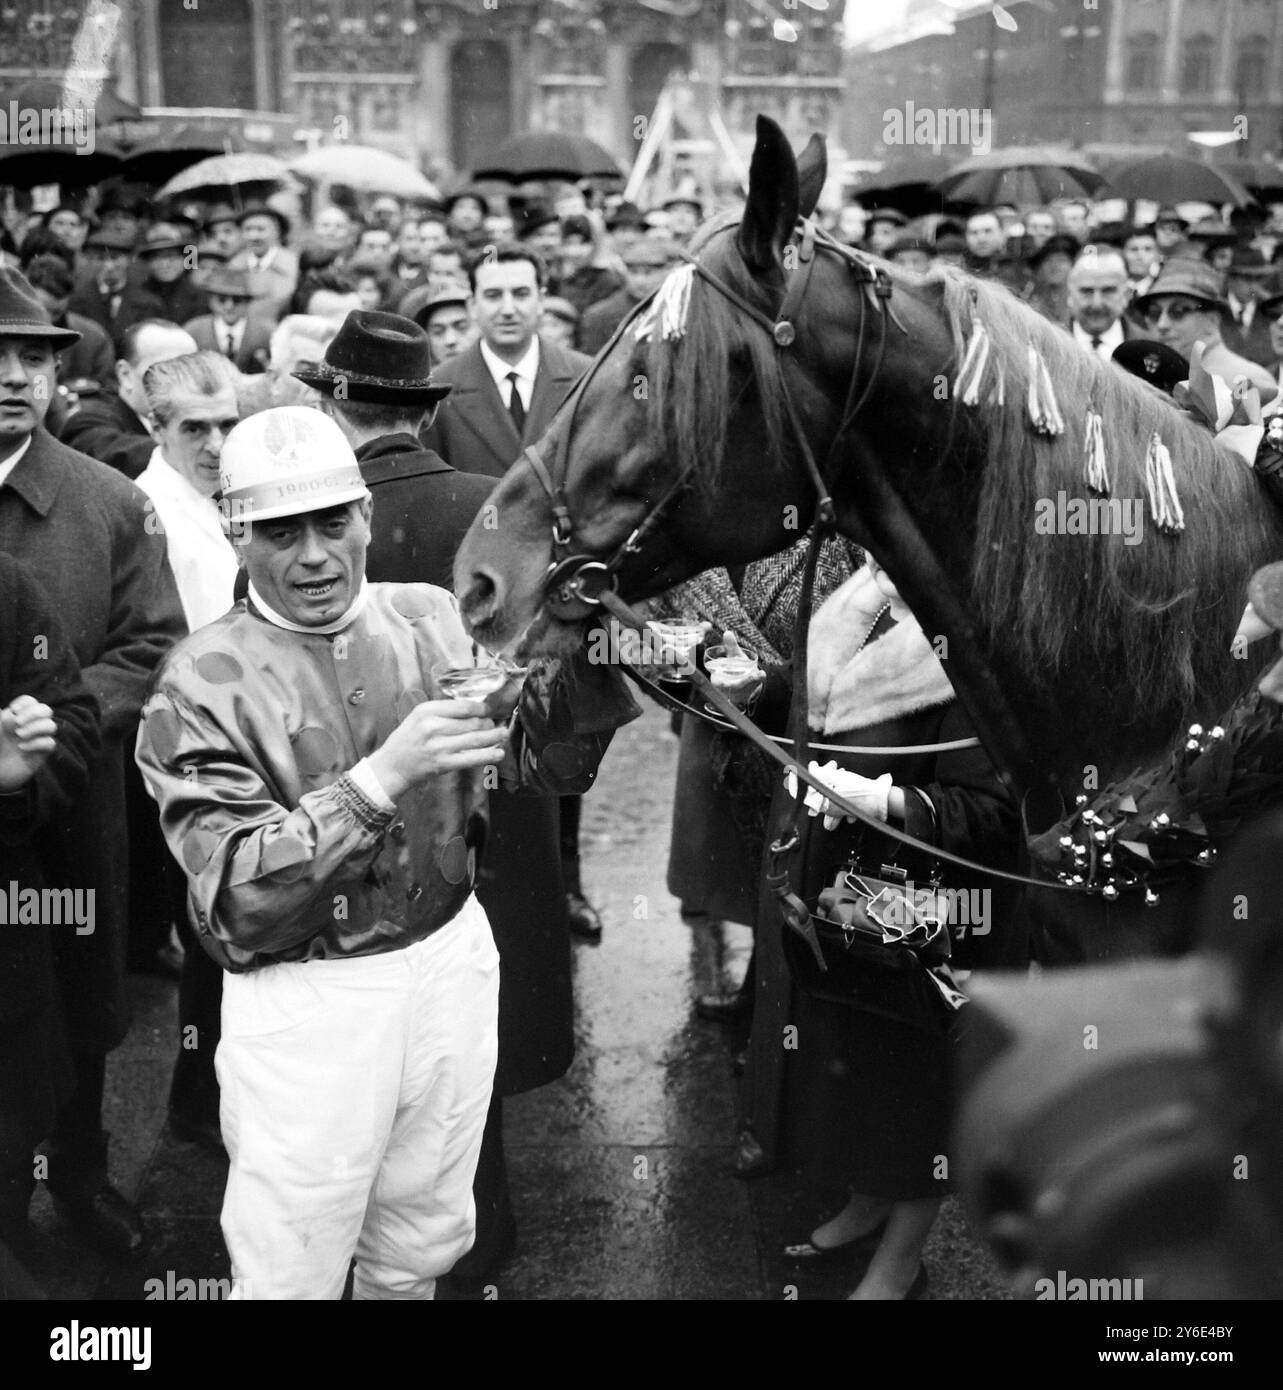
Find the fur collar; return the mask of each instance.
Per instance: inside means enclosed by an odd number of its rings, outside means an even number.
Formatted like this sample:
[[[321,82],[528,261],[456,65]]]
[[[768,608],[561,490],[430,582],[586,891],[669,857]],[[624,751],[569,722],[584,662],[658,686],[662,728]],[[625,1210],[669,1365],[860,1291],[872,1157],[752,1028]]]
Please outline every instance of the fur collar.
[[[942,665],[915,619],[908,615],[875,640],[861,647],[886,600],[866,566],[854,575],[825,601],[812,620],[808,641],[808,713],[810,727],[828,735],[859,729],[943,704],[955,697]]]

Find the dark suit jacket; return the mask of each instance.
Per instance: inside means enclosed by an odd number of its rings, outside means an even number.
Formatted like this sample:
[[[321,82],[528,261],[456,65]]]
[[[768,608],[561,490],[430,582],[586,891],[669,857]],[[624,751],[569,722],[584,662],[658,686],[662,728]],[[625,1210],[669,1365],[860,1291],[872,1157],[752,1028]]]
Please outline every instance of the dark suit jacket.
[[[124,776],[126,748],[132,749],[145,689],[158,662],[187,630],[162,535],[149,521],[147,497],[119,473],[57,442],[41,427],[0,490],[0,550],[22,561],[51,601],[80,664],[84,682],[100,706],[103,738],[102,756],[91,765],[85,792],[41,834],[44,876],[52,886],[95,890],[96,920],[93,934],[61,936],[55,942],[59,980],[73,1043],[92,1053],[106,1051],[123,1037],[128,1021],[123,971],[127,907],[128,852]]]
[[[85,399],[62,425],[60,436],[63,443],[119,471],[129,478],[135,478],[146,468],[156,444],[143,422],[119,396],[112,392]]]
[[[97,323],[78,314],[69,312],[64,323],[60,325],[82,334],[81,340],[59,351],[59,379],[64,382],[79,378],[95,380],[105,391],[114,391],[116,386],[115,356],[110,339],[104,329]]]
[[[248,318],[243,331],[240,346],[234,358],[234,364],[241,371],[248,374],[265,372],[270,348],[271,329],[263,323]],[[216,333],[214,315],[205,314],[185,322],[184,326],[194,339],[200,349],[222,353],[222,349]]]
[[[112,316],[108,303],[100,293],[96,283],[92,281],[78,285],[69,300],[69,309],[98,323],[108,334],[114,346],[118,350],[121,336],[130,326],[149,318],[166,318],[167,314],[161,302],[145,289],[129,285],[122,292],[116,314]]]
[[[557,346],[541,338],[539,367],[523,434],[519,439],[505,403],[481,355],[478,342],[433,373],[434,380],[455,387],[439,408],[433,424],[422,436],[424,447],[436,451],[459,471],[501,477],[527,444],[535,443],[547,429],[558,406],[592,360],[586,356]]]
[[[640,301],[625,285],[608,297],[594,304],[584,312],[578,327],[577,345],[585,353],[595,355],[604,347],[618,326]]]
[[[515,1095],[563,1076],[573,1058],[573,1000],[568,922],[558,846],[559,798],[491,791],[489,825],[477,881],[477,896],[487,912],[500,955],[499,1056],[495,1082],[496,1095]],[[457,472],[409,434],[393,434],[368,442],[356,451],[363,476],[373,495],[372,542],[367,550],[366,573],[371,581],[430,582],[449,589],[452,561],[466,531],[495,485],[495,478]]]
[[[1223,342],[1230,351],[1261,366],[1268,367],[1275,357],[1270,340],[1269,322],[1257,307],[1246,332],[1236,321],[1229,317],[1223,319],[1222,336]]]

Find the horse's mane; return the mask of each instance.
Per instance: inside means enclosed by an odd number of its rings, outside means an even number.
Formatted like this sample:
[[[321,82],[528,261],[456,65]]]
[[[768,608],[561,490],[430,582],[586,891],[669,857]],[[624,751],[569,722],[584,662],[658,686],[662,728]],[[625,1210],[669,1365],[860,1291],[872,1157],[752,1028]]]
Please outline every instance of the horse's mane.
[[[1250,468],[1162,394],[1088,353],[1004,289],[949,271],[937,271],[926,282],[940,286],[957,369],[975,317],[986,326],[992,350],[976,408],[953,402],[955,429],[976,431],[984,454],[971,579],[979,620],[1001,643],[1014,645],[1023,666],[1053,690],[1085,668],[1108,671],[1119,725],[1173,724],[1194,714],[1213,720],[1242,692],[1258,663],[1232,659],[1228,646],[1253,568],[1278,556],[1283,530]],[[1139,499],[1143,520],[1140,544],[1126,545],[1122,535],[1045,535],[1034,530],[1039,499],[1092,498],[1083,477],[1087,411],[1101,415],[1112,499]],[[1145,481],[1145,453],[1155,432],[1169,449],[1186,528],[1177,535],[1162,534],[1151,519]],[[1033,432],[1027,410],[1030,343],[1045,361],[1065,423],[1064,434],[1047,438]],[[1001,372],[1004,405],[989,400]]]
[[[774,344],[760,327],[734,308],[719,292],[696,277],[692,289],[683,337],[665,340],[655,332],[644,352],[646,385],[665,455],[692,467],[694,483],[708,496],[719,483],[729,421],[741,402],[755,395],[763,413],[768,457],[778,458],[785,439],[780,369]],[[709,266],[748,298],[761,299],[764,310],[770,306],[747,277],[733,274],[726,265],[710,258]],[[738,222],[738,214],[728,214],[703,227],[691,247],[692,254],[724,228]],[[747,364],[750,375],[740,394],[732,394],[733,362]]]

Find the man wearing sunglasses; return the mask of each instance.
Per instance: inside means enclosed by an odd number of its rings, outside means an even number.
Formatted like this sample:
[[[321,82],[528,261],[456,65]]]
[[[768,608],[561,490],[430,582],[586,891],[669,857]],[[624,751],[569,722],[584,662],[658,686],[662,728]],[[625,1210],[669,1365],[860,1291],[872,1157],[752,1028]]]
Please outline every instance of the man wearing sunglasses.
[[[1229,350],[1222,338],[1222,328],[1231,311],[1223,293],[1221,277],[1205,262],[1187,259],[1173,259],[1165,264],[1149,293],[1136,299],[1135,306],[1154,337],[1189,360],[1197,343],[1204,344],[1203,366],[1232,385],[1236,377],[1243,376],[1260,389],[1262,404],[1267,404],[1279,394],[1277,382],[1265,368]]]

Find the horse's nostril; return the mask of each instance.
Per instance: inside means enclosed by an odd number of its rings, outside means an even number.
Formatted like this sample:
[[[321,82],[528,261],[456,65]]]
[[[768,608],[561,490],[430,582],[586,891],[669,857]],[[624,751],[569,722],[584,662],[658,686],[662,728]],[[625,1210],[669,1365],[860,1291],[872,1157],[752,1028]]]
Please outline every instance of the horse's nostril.
[[[499,605],[499,588],[497,576],[485,569],[475,569],[470,576],[467,587],[459,600],[463,614],[472,623],[483,621],[494,614]]]

